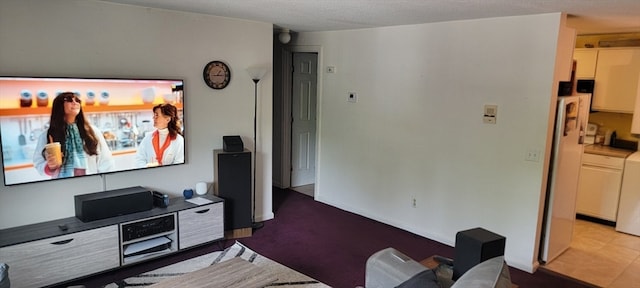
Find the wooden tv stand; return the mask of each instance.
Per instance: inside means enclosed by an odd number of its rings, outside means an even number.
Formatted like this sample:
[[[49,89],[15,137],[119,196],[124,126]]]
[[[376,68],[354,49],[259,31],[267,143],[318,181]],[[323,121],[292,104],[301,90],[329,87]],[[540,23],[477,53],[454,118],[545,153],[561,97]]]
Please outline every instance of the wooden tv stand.
[[[180,198],[171,199],[170,204],[167,208],[155,208],[151,210],[88,222],[83,222],[74,217],[0,230],[0,260],[10,266],[9,275],[13,287],[40,287],[53,285],[167,255],[224,238],[223,199],[212,195],[203,195],[202,198],[209,199],[211,203],[197,205]],[[173,221],[173,227],[159,231],[149,230],[140,237],[134,236],[122,237],[135,227],[149,228],[155,220]],[[134,248],[152,246],[157,242],[162,242],[160,249],[143,250],[135,254],[126,254]]]

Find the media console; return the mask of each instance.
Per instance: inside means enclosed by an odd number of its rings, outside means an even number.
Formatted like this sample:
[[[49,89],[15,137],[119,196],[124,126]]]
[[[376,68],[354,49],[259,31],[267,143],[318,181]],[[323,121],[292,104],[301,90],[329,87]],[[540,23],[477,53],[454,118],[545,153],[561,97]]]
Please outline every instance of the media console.
[[[200,196],[212,202],[205,204],[197,205],[180,198],[171,199],[170,205],[165,208],[156,208],[146,211],[87,222],[74,217],[0,230],[0,261],[8,264],[10,268],[9,276],[14,287],[40,287],[49,286],[118,268],[127,265],[159,257],[224,238],[224,199],[211,195]]]

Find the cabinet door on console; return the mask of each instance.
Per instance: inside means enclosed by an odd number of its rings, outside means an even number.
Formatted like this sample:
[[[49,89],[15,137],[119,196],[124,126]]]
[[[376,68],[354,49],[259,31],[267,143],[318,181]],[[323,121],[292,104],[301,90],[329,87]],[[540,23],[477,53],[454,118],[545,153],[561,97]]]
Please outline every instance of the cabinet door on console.
[[[179,249],[184,249],[193,246],[220,239],[224,237],[223,217],[223,202],[219,202],[213,204],[205,205],[181,211],[178,212],[179,234]]]
[[[117,225],[105,227],[36,241],[0,248],[0,260],[7,263],[10,268],[10,280],[13,287],[41,287],[65,281],[117,267],[120,265],[119,256],[118,230]]]

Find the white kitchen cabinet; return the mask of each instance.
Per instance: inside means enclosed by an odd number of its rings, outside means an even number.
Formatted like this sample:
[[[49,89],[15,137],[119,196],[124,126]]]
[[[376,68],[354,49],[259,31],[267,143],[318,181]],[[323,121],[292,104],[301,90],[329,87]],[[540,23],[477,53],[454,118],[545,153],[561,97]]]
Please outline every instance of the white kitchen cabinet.
[[[178,221],[180,229],[179,234],[179,249],[183,249],[222,238],[224,237],[223,216],[223,202],[200,206],[196,208],[189,209],[178,212]]]
[[[576,63],[575,79],[591,79],[595,78],[596,66],[597,61],[598,57],[598,49],[587,48],[574,49],[573,59],[577,62]]]
[[[120,261],[118,256],[119,250],[118,229],[116,224],[105,227],[56,237],[33,241],[21,244],[0,248],[0,261],[10,264],[10,278],[12,286],[19,287],[39,287],[46,286],[71,279],[119,267]]]
[[[624,158],[592,154],[583,154],[583,161],[580,173],[576,203],[576,213],[615,222],[617,217],[618,208],[624,163]]]
[[[638,92],[638,83],[640,75],[640,48],[609,48],[598,50],[595,78],[595,86],[594,95],[592,101],[592,110],[625,113],[634,113],[635,102]]]

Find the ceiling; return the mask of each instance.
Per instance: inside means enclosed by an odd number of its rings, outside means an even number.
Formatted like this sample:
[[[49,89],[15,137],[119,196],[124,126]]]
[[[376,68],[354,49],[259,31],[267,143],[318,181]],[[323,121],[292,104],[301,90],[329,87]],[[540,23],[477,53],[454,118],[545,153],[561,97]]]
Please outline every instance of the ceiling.
[[[590,34],[636,32],[640,32],[640,0],[392,0],[216,0],[102,0],[102,1],[165,9],[198,13],[272,23],[276,29],[285,28],[297,32],[342,30],[425,23],[495,17],[562,12],[569,14],[568,25],[576,28],[579,35]]]

